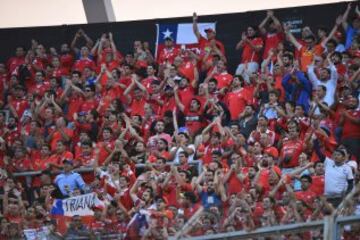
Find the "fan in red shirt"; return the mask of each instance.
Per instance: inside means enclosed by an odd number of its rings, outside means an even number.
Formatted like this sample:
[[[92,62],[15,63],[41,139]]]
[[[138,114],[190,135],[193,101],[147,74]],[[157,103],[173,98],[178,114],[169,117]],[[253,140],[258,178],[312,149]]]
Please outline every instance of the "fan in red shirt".
[[[92,148],[92,142],[88,141],[85,141],[81,143],[81,152],[77,157],[76,159],[78,166],[92,167],[95,166],[95,161],[96,157],[94,152]]]
[[[37,71],[35,74],[35,83],[30,86],[29,87],[29,92],[33,93],[37,99],[41,99],[44,95],[44,93],[50,89],[50,85],[49,82],[45,82],[44,80],[45,74],[43,71]]]
[[[15,149],[14,156],[11,160],[10,166],[9,167],[9,171],[12,172],[18,172],[29,171],[33,169],[31,160],[28,157],[26,153],[26,149],[22,147],[16,147]]]
[[[236,75],[242,75],[248,83],[249,78],[249,74],[257,72],[259,65],[260,57],[261,59],[260,53],[263,47],[263,40],[257,36],[256,28],[249,26],[247,29],[247,33],[243,32],[241,41],[237,42],[236,48],[237,50],[242,49],[241,63],[239,65],[236,70]]]
[[[341,115],[339,125],[343,126],[342,133],[341,143],[345,145],[349,152],[355,156],[359,161],[360,155],[360,110],[358,109],[359,101],[355,96],[349,95],[345,101],[346,110],[341,112]]]
[[[81,48],[80,53],[80,59],[76,61],[73,67],[73,69],[78,71],[81,72],[83,71],[85,67],[88,67],[95,70],[96,66],[94,62],[90,57],[90,53],[88,47],[85,46]]]
[[[9,109],[14,117],[18,119],[20,119],[22,116],[25,110],[29,107],[29,103],[26,98],[25,93],[25,89],[23,86],[19,85],[16,85],[14,89],[15,91],[14,98],[11,96],[8,97],[8,105]]]
[[[211,46],[213,41],[215,41],[216,46],[218,47],[223,55],[225,55],[225,49],[223,44],[218,40],[216,40],[216,33],[214,29],[210,28],[205,29],[206,36],[207,38],[205,39],[200,33],[197,23],[198,17],[196,13],[193,13],[193,31],[198,40],[200,49],[203,51],[208,52],[210,52],[212,47]]]
[[[50,146],[45,144],[41,146],[40,155],[40,156],[34,159],[33,158],[32,167],[33,165],[33,170],[37,171],[40,170],[45,170],[49,168],[49,165],[50,161],[48,160],[50,156],[51,152],[50,150]]]
[[[282,31],[282,27],[280,22],[274,15],[273,11],[269,10],[265,19],[260,23],[259,28],[260,32],[265,40],[265,45],[263,53],[263,59],[267,59],[270,49],[277,49],[279,43],[283,41],[284,39],[284,35]],[[264,29],[266,24],[268,24],[268,30]]]
[[[198,80],[198,76],[199,74],[196,66],[196,62],[194,65],[195,60],[192,61],[190,60],[185,61],[183,57],[179,56],[177,56],[174,61],[174,65],[175,65],[177,69],[179,74],[189,80],[191,86],[194,88],[196,87]]]
[[[189,106],[195,94],[194,93],[194,89],[190,86],[189,81],[188,79],[184,78],[182,78],[179,83],[179,88],[177,89],[178,95],[179,96],[181,100],[184,105],[185,106]],[[175,88],[174,89],[175,91]]]
[[[310,190],[316,194],[316,196],[322,196],[324,193],[324,182],[325,184],[324,175],[325,171],[324,170],[324,163],[320,161],[317,161],[314,165],[315,173],[316,174],[312,176],[312,183],[310,187]]]
[[[149,97],[148,92],[147,92],[145,87],[139,82],[136,75],[133,75],[131,84],[127,87],[124,93],[124,95],[127,99],[128,107],[129,105],[128,111],[132,116],[137,115],[144,116],[145,112],[144,110],[144,106],[147,101],[146,99],[150,98]],[[133,89],[133,96],[130,95],[130,93]]]
[[[65,43],[61,45],[60,52],[60,60],[61,66],[67,70],[69,73],[71,69],[74,61],[74,57],[73,56],[70,52],[70,49],[68,44]]]
[[[204,123],[203,114],[203,110],[201,104],[199,100],[193,97],[189,105],[185,105],[179,98],[178,93],[178,89],[179,88],[175,87],[175,98],[176,104],[180,111],[184,114],[185,118],[185,125],[191,135],[194,135],[203,127]]]
[[[115,146],[115,144],[112,138],[113,131],[112,129],[108,127],[104,127],[102,133],[102,141],[100,141],[97,143],[97,147],[99,150],[98,162],[98,166],[102,166],[107,157],[108,157],[114,148]]]
[[[314,205],[314,201],[316,197],[316,195],[311,189],[312,181],[312,177],[309,175],[304,175],[300,177],[301,185],[301,191],[299,191],[295,192],[295,196],[297,200],[301,200],[311,207]]]
[[[49,139],[50,137],[50,142],[51,150],[53,151],[56,149],[58,140],[62,140],[66,142],[70,142],[73,136],[74,132],[73,130],[67,127],[66,126],[67,122],[65,118],[61,117],[56,120],[56,130],[50,134]]]
[[[166,46],[161,50],[157,60],[158,64],[162,65],[167,64],[173,64],[174,62],[175,57],[179,55],[180,53],[180,49],[175,46],[174,45],[174,40],[170,37],[165,38],[164,44]]]
[[[63,165],[63,161],[67,159],[73,159],[73,154],[69,151],[66,150],[66,147],[64,141],[60,140],[59,139],[56,143],[56,148],[53,154],[47,159],[48,165],[53,166],[57,168],[61,167]],[[46,162],[45,165],[47,165]]]
[[[216,67],[214,68],[215,72],[213,75],[213,78],[217,80],[218,84],[218,87],[221,95],[225,95],[226,91],[230,86],[232,82],[233,78],[233,76],[227,72],[225,62],[221,60],[220,59],[217,63]]]
[[[247,91],[242,86],[244,83],[244,79],[240,75],[234,77],[231,84],[231,90],[226,94],[225,101],[229,109],[231,117],[231,120],[235,120],[239,119],[239,115],[243,112],[246,106],[249,102],[250,97]]]
[[[7,62],[7,68],[10,74],[13,74],[16,68],[21,65],[25,63],[25,48],[20,46],[16,48],[15,56],[10,58]]]
[[[82,112],[89,113],[92,109],[96,109],[98,106],[98,101],[99,100],[95,99],[95,86],[93,85],[89,85],[85,87],[84,92],[84,98],[85,98],[81,105],[80,104],[78,111],[76,112]]]
[[[283,140],[283,142],[280,154],[280,161],[282,168],[293,168],[298,166],[299,164],[299,156],[302,152],[304,149],[304,142],[299,137],[299,127],[296,122],[292,121],[288,123],[288,137]]]

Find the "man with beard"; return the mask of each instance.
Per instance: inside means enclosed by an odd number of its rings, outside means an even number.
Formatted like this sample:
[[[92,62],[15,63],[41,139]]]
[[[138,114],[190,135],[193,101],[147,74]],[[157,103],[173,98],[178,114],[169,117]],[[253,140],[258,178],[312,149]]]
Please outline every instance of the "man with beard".
[[[312,83],[313,87],[317,87],[321,85],[326,87],[327,91],[326,92],[326,97],[325,95],[324,100],[330,107],[334,102],[336,89],[337,85],[338,77],[337,70],[335,66],[331,61],[329,57],[328,58],[329,65],[330,66],[321,68],[320,71],[319,77],[316,76],[314,64],[309,65],[308,68],[308,74],[309,78]]]
[[[249,137],[251,132],[256,129],[257,123],[257,117],[255,113],[254,107],[252,105],[248,104],[239,116],[239,120],[240,132],[247,138]]]
[[[73,56],[70,52],[69,44],[65,43],[61,45],[60,54],[60,62],[62,67],[65,68],[70,72],[74,61],[74,57]]]
[[[282,85],[284,88],[286,92],[286,100],[291,102],[295,102],[297,105],[301,105],[305,107],[305,109],[306,113],[309,109],[310,105],[309,106],[310,99],[312,92],[312,87],[311,83],[300,70],[294,70],[288,74],[285,75],[282,80]]]
[[[242,75],[248,83],[249,77],[249,73],[257,72],[259,65],[260,57],[260,53],[263,47],[263,40],[257,36],[256,27],[248,26],[247,31],[242,33],[242,39],[238,42],[236,46],[236,50],[242,49],[241,63],[238,66],[236,70],[236,75]]]
[[[160,52],[159,56],[158,61],[157,61],[159,65],[165,65],[168,63],[173,64],[174,62],[175,57],[180,54],[180,50],[176,47],[174,45],[174,40],[170,37],[166,37],[165,40],[164,44],[165,46]]]
[[[155,130],[155,134],[151,137],[150,137],[148,141],[148,146],[155,151],[157,143],[161,138],[165,139],[168,143],[172,143],[172,139],[170,135],[164,132],[165,128],[165,124],[163,120],[158,120],[155,125],[154,130]]]
[[[326,156],[320,149],[319,140],[313,141],[314,149],[319,158],[320,161],[324,163],[325,173],[324,195],[327,199],[335,208],[341,203],[343,199],[353,188],[354,182],[354,178],[352,170],[350,166],[346,162],[346,152],[344,149],[338,148],[333,152],[331,158]]]
[[[15,54],[16,55],[12,57],[7,61],[6,65],[9,72],[10,73],[12,74],[17,67],[25,63],[25,48],[22,46],[18,46],[16,49]]]
[[[29,104],[26,98],[25,94],[26,92],[24,87],[20,85],[18,85],[14,87],[14,97],[12,96],[8,96],[8,104],[7,106],[11,113],[15,118],[20,119],[24,112],[29,106]]]
[[[14,117],[10,116],[12,117],[9,117],[6,127],[1,130],[2,132],[2,136],[4,139],[6,144],[10,147],[14,142],[14,141],[20,137],[20,130],[18,127],[18,120]]]
[[[360,111],[358,107],[359,105],[359,99],[351,95],[350,94],[344,103],[346,110],[341,113],[339,125],[343,127],[342,134],[341,143],[344,144],[349,152],[356,157],[358,161],[360,158]]]
[[[242,113],[243,112],[246,106],[246,105],[249,101],[250,97],[247,91],[243,88],[244,80],[241,76],[235,76],[232,81],[231,85],[231,89],[226,95],[225,100],[230,112],[231,118],[233,121],[238,119],[241,112]]]

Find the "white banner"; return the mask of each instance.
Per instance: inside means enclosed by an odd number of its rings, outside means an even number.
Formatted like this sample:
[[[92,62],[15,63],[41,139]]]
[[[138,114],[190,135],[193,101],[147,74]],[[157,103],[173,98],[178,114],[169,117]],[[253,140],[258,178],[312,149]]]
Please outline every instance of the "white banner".
[[[55,200],[52,211],[51,210],[52,214],[57,215],[72,216],[76,215],[83,216],[90,216],[94,214],[92,209],[95,207],[103,208],[104,207],[104,203],[100,200],[98,198],[96,194],[94,193],[88,193],[90,194],[86,194],[69,198],[65,199],[59,199]]]

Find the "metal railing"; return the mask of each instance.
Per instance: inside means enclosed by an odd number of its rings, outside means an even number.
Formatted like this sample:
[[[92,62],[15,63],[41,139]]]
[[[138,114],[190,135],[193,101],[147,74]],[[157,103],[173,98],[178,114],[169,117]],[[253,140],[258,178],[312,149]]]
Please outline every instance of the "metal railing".
[[[259,228],[253,231],[238,231],[222,233],[201,236],[195,237],[183,237],[176,238],[174,237],[170,238],[171,240],[180,239],[194,240],[198,240],[231,239],[244,239],[260,237],[278,236],[278,235],[299,233],[314,230],[323,229],[324,233],[324,240],[341,240],[341,234],[340,227],[348,224],[355,223],[360,223],[360,215],[355,215],[353,216],[345,216],[336,217],[333,221],[329,221],[334,216],[328,216],[323,220],[291,224]],[[334,232],[331,234],[326,233],[329,230]]]
[[[26,183],[28,187],[30,187],[32,182],[32,178],[40,175],[44,172],[42,171],[26,171],[24,172],[16,172],[12,174],[12,176],[17,177],[25,177]],[[196,166],[198,174],[200,175],[202,171],[202,161],[198,160],[194,160],[188,162],[189,165]],[[73,170],[74,171],[80,173],[87,173],[94,172],[94,168],[92,167],[81,167]],[[148,165],[144,164],[137,164],[134,166],[138,169],[144,168]],[[169,162],[165,164],[168,165],[174,165],[179,166],[179,164],[176,164],[172,162]]]
[[[43,171],[26,171],[22,172],[16,172],[12,174],[15,177],[20,177],[25,176],[25,177],[29,176],[30,177],[34,176],[41,175]],[[198,160],[192,160],[194,161],[189,161],[188,165],[196,165],[197,167],[198,174],[200,174],[202,170],[202,161]],[[74,171],[80,173],[86,173],[94,171],[94,168],[92,167],[81,167],[73,170]],[[144,168],[148,165],[144,164],[136,164],[135,167],[138,168]],[[168,165],[174,165],[178,166],[180,165],[172,162],[169,162],[165,164]]]

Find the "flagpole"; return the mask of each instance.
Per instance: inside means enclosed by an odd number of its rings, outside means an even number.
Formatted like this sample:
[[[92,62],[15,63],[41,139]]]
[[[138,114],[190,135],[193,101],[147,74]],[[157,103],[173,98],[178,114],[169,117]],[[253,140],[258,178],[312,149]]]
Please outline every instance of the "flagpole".
[[[155,59],[157,59],[158,46],[159,40],[159,24],[156,24],[157,33],[156,37],[155,50]]]

